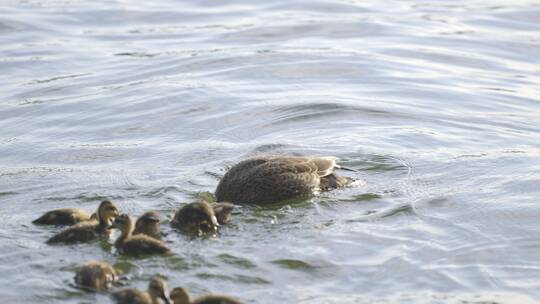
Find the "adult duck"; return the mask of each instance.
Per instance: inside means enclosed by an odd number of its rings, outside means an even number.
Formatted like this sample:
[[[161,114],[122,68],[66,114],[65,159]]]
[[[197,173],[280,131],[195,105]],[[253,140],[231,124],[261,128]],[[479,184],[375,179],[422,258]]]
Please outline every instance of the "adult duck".
[[[235,165],[223,176],[218,185],[215,194],[217,201],[226,201],[238,204],[257,204],[261,205],[275,203],[288,199],[311,195],[319,191],[324,191],[348,185],[352,182],[351,178],[336,175],[334,170],[339,169],[351,170],[339,166],[336,162],[337,157],[304,157],[282,156],[261,156],[245,160]]]

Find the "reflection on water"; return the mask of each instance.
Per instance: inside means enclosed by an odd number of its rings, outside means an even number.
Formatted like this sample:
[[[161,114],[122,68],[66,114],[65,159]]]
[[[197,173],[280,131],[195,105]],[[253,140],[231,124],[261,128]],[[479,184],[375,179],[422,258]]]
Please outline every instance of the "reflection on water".
[[[218,292],[234,295],[249,303],[531,303],[540,296],[538,200],[540,175],[539,38],[540,7],[533,1],[406,2],[400,1],[232,1],[220,3],[179,1],[66,1],[8,0],[0,4],[0,130],[0,239],[1,298],[11,302],[108,303],[108,296],[84,293],[72,287],[73,267],[86,260],[101,259],[117,264],[126,274],[120,285],[144,288],[152,274],[161,273],[171,286],[185,286],[195,294]],[[343,173],[358,180],[352,187],[265,208],[243,206],[236,210],[232,221],[216,238],[192,239],[171,232],[167,224],[176,208],[201,196],[209,199],[224,171],[239,160],[257,154],[336,155],[344,165],[359,171]],[[164,214],[165,240],[176,255],[165,258],[132,259],[117,256],[110,243],[52,246],[43,243],[57,228],[32,226],[31,221],[46,210],[75,206],[91,211],[105,197],[115,200],[123,211],[138,215],[151,208]]]

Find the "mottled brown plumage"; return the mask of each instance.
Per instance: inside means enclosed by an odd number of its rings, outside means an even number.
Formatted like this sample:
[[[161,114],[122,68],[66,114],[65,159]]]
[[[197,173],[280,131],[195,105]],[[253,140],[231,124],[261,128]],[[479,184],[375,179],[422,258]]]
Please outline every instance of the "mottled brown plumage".
[[[120,230],[121,234],[115,242],[115,246],[119,252],[125,255],[136,256],[154,254],[168,254],[170,251],[162,241],[143,234],[132,236],[134,227],[133,220],[128,214],[121,214],[116,219],[111,228],[116,228]]]
[[[227,201],[237,204],[270,204],[297,197],[312,195],[319,190],[328,190],[349,184],[353,180],[349,178],[336,176],[333,171],[339,167],[336,163],[336,157],[298,157],[276,156],[266,156],[264,157],[257,157],[245,160],[232,167],[224,176],[219,183],[215,192],[217,201]]]
[[[238,300],[227,296],[221,295],[208,295],[202,296],[194,300],[190,300],[190,297],[186,289],[182,287],[176,287],[170,292],[170,297],[174,304],[243,304]]]
[[[89,242],[97,239],[102,236],[108,236],[110,232],[110,227],[118,213],[118,209],[115,204],[107,200],[101,203],[96,214],[98,219],[80,223],[70,227],[62,231],[50,238],[47,242],[49,244],[62,242],[66,243]]]
[[[226,224],[230,221],[233,209],[234,209],[234,204],[233,204],[226,202],[218,202],[220,203],[215,203],[211,205],[218,222],[221,225]]]
[[[114,281],[117,280],[118,274],[116,270],[113,266],[106,262],[98,261],[92,261],[84,264],[79,267],[76,274],[74,279],[77,286],[86,290],[93,291],[105,291],[110,289]]]
[[[44,225],[73,225],[81,222],[91,220],[91,215],[84,210],[76,208],[63,208],[49,211],[44,214],[32,222],[33,224]]]
[[[160,213],[153,211],[149,211],[141,215],[136,222],[134,232],[133,230],[133,235],[144,234],[157,239],[161,239],[160,222]]]
[[[212,208],[208,203],[204,201],[197,202],[188,204],[183,206],[176,212],[174,217],[171,222],[171,226],[180,230],[185,233],[190,235],[199,236],[208,233],[215,233],[219,224]]]
[[[159,299],[163,300],[164,303],[170,303],[168,298],[166,294],[167,292],[167,288],[165,282],[161,279],[156,277],[151,280],[147,291],[143,291],[133,288],[126,289],[113,293],[112,296],[117,304],[159,304]]]

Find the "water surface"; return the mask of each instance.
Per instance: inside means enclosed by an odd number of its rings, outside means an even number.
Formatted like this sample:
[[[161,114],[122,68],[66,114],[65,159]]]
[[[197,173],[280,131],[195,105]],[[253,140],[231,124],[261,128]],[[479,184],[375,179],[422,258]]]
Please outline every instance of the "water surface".
[[[102,259],[116,264],[128,273],[121,285],[145,288],[150,277],[158,273],[167,279],[169,286],[185,286],[195,295],[214,291],[234,295],[248,303],[532,303],[540,297],[540,210],[537,204],[540,193],[540,3],[533,1],[298,1],[138,1],[4,0],[0,5],[0,253],[0,296],[6,302],[109,303],[109,296],[84,293],[72,287],[74,267],[85,260]],[[109,242],[68,246],[48,246],[44,242],[58,228],[33,226],[30,221],[49,209],[76,206],[92,211],[104,196],[115,200],[122,210],[136,216],[150,209],[161,211],[166,221],[177,207],[213,192],[226,168],[247,157],[260,154],[335,155],[358,173],[344,173],[359,180],[354,186],[300,202],[268,209],[241,207],[217,238],[193,240],[171,232],[165,239],[176,255],[166,258],[131,259],[118,256]]]

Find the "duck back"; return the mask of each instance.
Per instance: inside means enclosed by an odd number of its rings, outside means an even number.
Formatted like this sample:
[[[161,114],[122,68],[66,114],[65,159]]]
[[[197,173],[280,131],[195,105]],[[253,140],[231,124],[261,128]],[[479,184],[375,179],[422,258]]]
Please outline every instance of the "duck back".
[[[226,296],[216,295],[206,295],[208,296],[203,296],[194,300],[191,304],[242,304],[241,302],[235,299]]]
[[[310,195],[319,187],[322,177],[332,174],[335,167],[335,158],[331,157],[259,157],[246,160],[232,167],[224,176],[218,185],[215,193],[217,201],[230,201],[237,204],[269,204],[296,197]]]
[[[170,252],[170,251],[165,245],[162,241],[158,240],[146,235],[137,235],[128,239],[119,246],[123,254],[134,256],[156,254],[166,254]]]
[[[33,224],[44,225],[73,225],[90,219],[90,215],[83,210],[78,209],[74,208],[67,208],[63,209],[52,210],[47,212],[32,222]]]
[[[98,239],[102,234],[106,235],[108,231],[101,231],[97,222],[84,222],[68,228],[62,231],[50,238],[47,242],[48,244],[59,243],[68,243],[89,242]]]
[[[134,288],[128,288],[130,289],[121,290],[113,293],[112,296],[117,304],[152,304],[152,299],[148,293]]]

